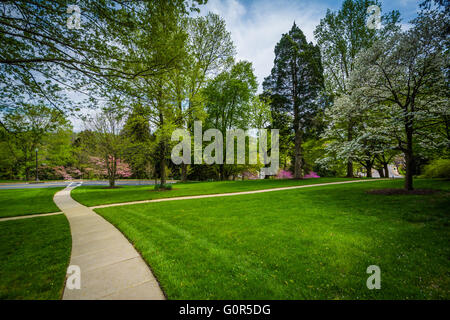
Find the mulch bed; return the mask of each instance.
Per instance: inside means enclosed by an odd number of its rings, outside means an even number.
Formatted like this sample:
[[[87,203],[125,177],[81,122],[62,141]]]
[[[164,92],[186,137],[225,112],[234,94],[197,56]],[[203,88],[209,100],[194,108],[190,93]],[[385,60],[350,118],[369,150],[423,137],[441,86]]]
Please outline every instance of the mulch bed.
[[[366,192],[370,194],[391,195],[426,195],[438,193],[440,192],[440,190],[430,189],[415,189],[410,191],[403,189],[398,188],[392,189],[373,189]]]

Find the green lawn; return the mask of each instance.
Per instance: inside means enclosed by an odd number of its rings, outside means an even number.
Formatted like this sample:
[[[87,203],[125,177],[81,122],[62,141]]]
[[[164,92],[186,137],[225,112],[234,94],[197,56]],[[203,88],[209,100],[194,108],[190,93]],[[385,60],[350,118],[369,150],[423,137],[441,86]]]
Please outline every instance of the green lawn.
[[[100,214],[119,228],[134,244],[151,267],[169,299],[429,299],[450,299],[450,293],[450,234],[449,229],[450,181],[416,180],[416,187],[442,189],[441,193],[429,195],[378,195],[365,193],[368,189],[402,187],[403,180],[391,180],[329,186],[220,198],[214,198],[143,204],[96,209]],[[365,286],[368,275],[365,271],[369,265],[378,265],[381,269],[381,290],[370,290]]]
[[[59,187],[51,187],[49,188],[11,189],[6,189],[0,190],[0,217],[5,217],[26,215],[33,214],[57,212],[60,211],[53,201],[53,197],[55,193],[65,188]]]
[[[52,216],[0,222],[0,299],[61,299],[66,271],[70,259],[71,247],[71,238],[69,225],[65,215]]]
[[[153,199],[168,198],[182,196],[236,192],[282,187],[311,184],[353,180],[357,179],[341,178],[321,178],[319,179],[291,180],[281,180],[272,179],[262,180],[228,181],[208,182],[202,182],[180,183],[174,184],[172,191],[153,191],[154,186],[121,186],[115,189],[108,189],[104,186],[82,186],[75,189],[71,192],[72,198],[81,203],[87,206],[135,201]]]
[[[0,178],[0,183],[24,183],[27,181],[21,180],[1,180]]]

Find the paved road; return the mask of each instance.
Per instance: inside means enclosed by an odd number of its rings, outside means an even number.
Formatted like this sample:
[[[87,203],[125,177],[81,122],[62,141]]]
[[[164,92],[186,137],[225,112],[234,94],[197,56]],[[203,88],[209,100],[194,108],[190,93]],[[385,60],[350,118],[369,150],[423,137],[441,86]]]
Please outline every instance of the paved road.
[[[38,184],[32,183],[8,183],[0,184],[0,189],[15,189],[34,188],[38,188],[61,187],[67,187],[72,183],[73,186],[80,183],[80,181],[62,181],[60,182],[52,182],[36,183]],[[152,180],[120,180],[116,181],[116,185],[154,185],[156,181]],[[81,181],[82,185],[92,186],[93,185],[103,185],[107,186],[109,184],[107,180],[99,181]],[[175,181],[168,181],[168,183],[172,183]]]

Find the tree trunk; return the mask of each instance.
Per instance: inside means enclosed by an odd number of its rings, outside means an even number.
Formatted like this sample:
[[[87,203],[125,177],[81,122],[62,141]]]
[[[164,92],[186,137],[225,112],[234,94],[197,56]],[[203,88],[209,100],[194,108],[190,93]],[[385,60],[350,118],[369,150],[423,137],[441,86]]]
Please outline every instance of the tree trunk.
[[[26,181],[29,181],[30,175],[30,173],[28,165],[28,158],[25,154],[24,164],[25,162],[25,169]]]
[[[414,160],[413,156],[412,135],[412,120],[408,119],[406,122],[405,127],[406,131],[407,147],[405,154],[406,166],[405,189],[408,190],[413,190],[413,172]]]
[[[166,178],[165,161],[165,144],[166,143],[162,142],[161,150],[160,167],[160,175],[161,185],[167,184],[166,183]]]
[[[225,179],[224,164],[220,164],[219,167],[219,179],[222,181],[226,180]]]
[[[117,161],[115,157],[113,157],[111,161],[111,163],[109,167],[108,174],[109,172],[109,178],[108,176],[109,182],[109,186],[110,188],[114,188],[115,186],[115,182],[116,168],[116,161]],[[109,161],[109,157],[107,157],[108,160],[106,161]]]
[[[366,167],[367,174],[365,175],[369,178],[372,178],[372,164],[368,164]]]
[[[166,147],[166,143],[164,135],[161,140],[160,147],[161,145],[160,162],[160,175],[161,185],[167,184],[166,183],[166,178],[165,163]],[[164,116],[162,112],[160,110],[159,114],[160,126],[163,127],[164,125]]]
[[[388,164],[386,163],[384,163],[384,176],[387,178],[389,178],[389,173]]]
[[[348,160],[347,163],[347,172],[346,177],[350,178],[353,177],[353,162],[350,160]]]
[[[405,189],[408,190],[413,190],[413,167],[414,163],[413,161],[412,146],[410,149],[408,144],[408,149],[406,153],[405,152],[406,164]]]
[[[300,129],[297,129],[295,133],[295,153],[294,178],[297,179],[301,179],[303,178],[302,167],[302,152],[301,148],[302,140],[302,133]]]
[[[353,161],[349,159],[347,162],[347,170],[346,177],[350,178],[354,177],[353,172]],[[353,124],[349,123],[347,133],[347,141],[351,141],[353,138],[353,130],[352,125]]]
[[[384,169],[382,168],[381,168],[377,169],[377,170],[379,174],[380,178],[384,178]]]
[[[182,182],[186,182],[187,180],[187,164],[183,163],[181,165],[181,180]]]

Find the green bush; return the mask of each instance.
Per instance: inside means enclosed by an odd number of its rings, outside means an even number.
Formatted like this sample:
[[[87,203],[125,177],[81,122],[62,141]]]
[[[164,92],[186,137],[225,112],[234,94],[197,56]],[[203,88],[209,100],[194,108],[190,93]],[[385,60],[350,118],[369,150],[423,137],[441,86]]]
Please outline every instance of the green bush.
[[[425,166],[423,172],[423,177],[428,178],[450,178],[450,159],[435,159]]]
[[[172,185],[170,184],[157,184],[154,187],[154,189],[155,191],[172,190]]]

